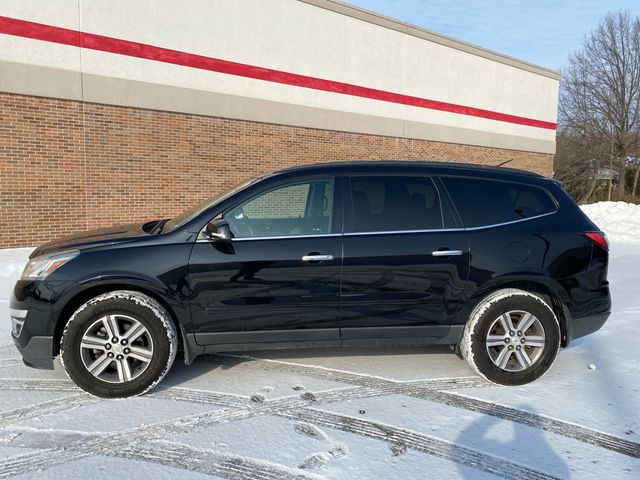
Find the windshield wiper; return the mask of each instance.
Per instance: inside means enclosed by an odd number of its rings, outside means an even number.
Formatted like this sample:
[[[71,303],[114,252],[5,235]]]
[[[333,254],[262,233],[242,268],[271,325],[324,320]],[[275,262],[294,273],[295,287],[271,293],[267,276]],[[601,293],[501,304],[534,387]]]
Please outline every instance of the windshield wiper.
[[[161,234],[165,225],[169,220],[170,219],[164,219],[158,221],[149,232],[151,234]]]

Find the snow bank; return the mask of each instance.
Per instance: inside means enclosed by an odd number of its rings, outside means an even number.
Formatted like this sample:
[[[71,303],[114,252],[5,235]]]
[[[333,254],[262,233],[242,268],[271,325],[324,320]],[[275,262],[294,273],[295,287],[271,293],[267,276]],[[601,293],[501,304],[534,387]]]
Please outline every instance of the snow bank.
[[[609,201],[590,204],[580,206],[586,215],[600,228],[606,233],[609,239],[617,242],[634,243],[639,242],[638,232],[640,231],[640,205],[637,205],[624,202],[612,202]]]
[[[20,276],[24,267],[33,248],[19,248],[15,249],[8,249],[0,250],[0,301],[9,299],[10,292],[16,282]]]

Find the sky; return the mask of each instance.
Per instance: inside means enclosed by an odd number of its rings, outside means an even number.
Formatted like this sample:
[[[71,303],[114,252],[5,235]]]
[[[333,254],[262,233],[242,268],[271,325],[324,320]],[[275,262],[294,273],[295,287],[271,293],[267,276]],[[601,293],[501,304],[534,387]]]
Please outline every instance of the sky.
[[[567,66],[568,56],[579,48],[584,37],[597,26],[598,22],[609,11],[628,10],[633,16],[640,16],[640,0],[456,0],[346,0],[349,3],[465,41],[545,67],[557,70]]]

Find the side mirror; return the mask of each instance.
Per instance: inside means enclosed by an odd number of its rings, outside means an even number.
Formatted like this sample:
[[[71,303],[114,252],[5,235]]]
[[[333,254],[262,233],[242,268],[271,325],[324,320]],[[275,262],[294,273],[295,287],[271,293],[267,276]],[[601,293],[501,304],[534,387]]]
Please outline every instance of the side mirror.
[[[217,219],[208,223],[205,229],[205,237],[214,242],[230,242],[232,238],[232,234],[229,226],[227,222],[223,219]]]

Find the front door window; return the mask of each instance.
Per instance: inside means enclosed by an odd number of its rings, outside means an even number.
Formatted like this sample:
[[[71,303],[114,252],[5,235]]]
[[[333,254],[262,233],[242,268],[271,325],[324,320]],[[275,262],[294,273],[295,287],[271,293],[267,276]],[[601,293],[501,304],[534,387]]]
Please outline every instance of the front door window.
[[[228,211],[225,216],[232,232],[236,238],[255,238],[277,236],[321,235],[331,233],[333,206],[333,179],[315,179],[307,181],[278,186],[259,194]]]

